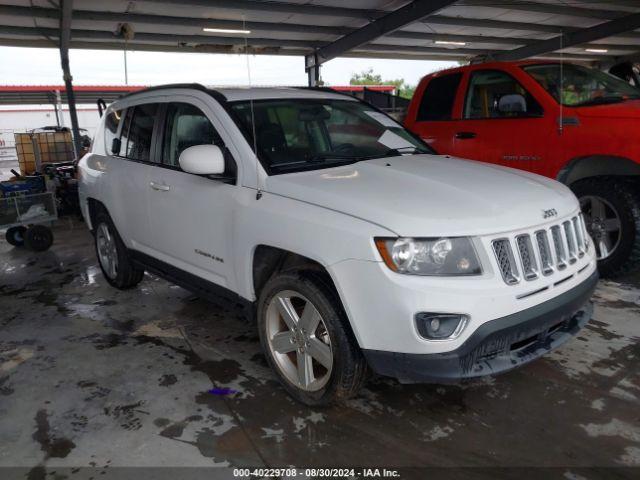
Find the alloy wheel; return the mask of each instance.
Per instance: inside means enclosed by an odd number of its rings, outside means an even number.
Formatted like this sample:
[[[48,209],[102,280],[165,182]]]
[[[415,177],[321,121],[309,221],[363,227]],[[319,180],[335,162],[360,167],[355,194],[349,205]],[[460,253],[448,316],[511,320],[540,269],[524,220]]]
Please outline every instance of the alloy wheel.
[[[614,253],[620,242],[621,238],[621,224],[620,217],[617,211],[611,203],[601,197],[589,195],[580,198],[580,204],[585,220],[587,230],[594,242],[598,260],[602,260],[608,258]]]
[[[102,223],[97,227],[96,238],[98,256],[101,266],[110,279],[115,279],[117,275],[118,260],[117,253],[117,248],[114,236],[107,224]]]
[[[287,380],[300,389],[307,391],[316,391],[324,387],[330,379],[333,365],[333,351],[328,331],[320,313],[314,305],[300,293],[290,290],[278,292],[270,301],[266,311],[266,335],[270,352],[280,372]]]

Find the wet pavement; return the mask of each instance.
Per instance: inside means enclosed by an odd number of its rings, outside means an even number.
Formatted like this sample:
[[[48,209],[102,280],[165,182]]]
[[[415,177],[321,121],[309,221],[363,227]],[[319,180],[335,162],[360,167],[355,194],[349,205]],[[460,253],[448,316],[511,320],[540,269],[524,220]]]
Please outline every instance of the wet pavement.
[[[96,263],[91,237],[82,224],[59,223],[53,248],[41,254],[14,248],[0,240],[0,466],[27,467],[33,479],[42,468],[92,466],[104,471],[117,466],[372,466],[449,466],[560,467],[568,479],[578,467],[640,466],[640,284],[632,276],[629,283],[601,282],[595,296],[595,318],[578,337],[545,358],[510,373],[461,386],[401,385],[390,379],[373,378],[358,397],[341,406],[324,409],[304,407],[288,397],[267,368],[254,327],[244,320],[239,305],[210,303],[149,274],[137,288],[123,293],[108,286]]]

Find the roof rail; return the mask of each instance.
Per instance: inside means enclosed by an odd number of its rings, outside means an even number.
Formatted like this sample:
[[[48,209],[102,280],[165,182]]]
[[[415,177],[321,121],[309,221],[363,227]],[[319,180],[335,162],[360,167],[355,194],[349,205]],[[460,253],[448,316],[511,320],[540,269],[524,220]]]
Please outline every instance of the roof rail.
[[[118,98],[120,100],[135,95],[152,91],[165,90],[163,89],[182,88],[195,89],[209,94],[213,96],[217,99],[221,101],[226,101],[226,98],[223,94],[216,90],[208,88],[200,83],[176,83],[174,84],[170,84],[158,85],[150,87],[140,90],[134,92],[128,93]]]

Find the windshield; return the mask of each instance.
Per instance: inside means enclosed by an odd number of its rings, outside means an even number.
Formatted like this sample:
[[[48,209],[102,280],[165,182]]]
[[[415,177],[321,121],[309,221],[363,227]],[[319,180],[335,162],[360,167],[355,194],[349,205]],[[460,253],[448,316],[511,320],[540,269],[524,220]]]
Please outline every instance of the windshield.
[[[370,159],[403,154],[424,153],[433,153],[427,145],[407,131],[391,118],[362,102],[347,100],[291,98],[253,101],[253,115],[250,101],[232,102],[231,108],[250,145],[254,144],[253,137],[252,119],[255,123],[255,139],[258,157],[270,174],[275,174],[323,168]]]
[[[523,69],[551,94],[556,100],[566,106],[577,107],[622,102],[626,100],[640,98],[640,92],[629,84],[613,76],[601,71],[571,64],[562,65],[562,77],[560,64],[526,65]]]

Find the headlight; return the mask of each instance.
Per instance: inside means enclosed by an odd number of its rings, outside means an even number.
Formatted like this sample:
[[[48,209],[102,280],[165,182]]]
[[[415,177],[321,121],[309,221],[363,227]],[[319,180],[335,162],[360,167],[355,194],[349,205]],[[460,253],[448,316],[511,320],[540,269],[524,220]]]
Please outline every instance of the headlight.
[[[465,237],[453,238],[375,238],[375,244],[386,265],[392,270],[399,273],[418,275],[478,275],[482,273],[480,262],[470,239]]]

